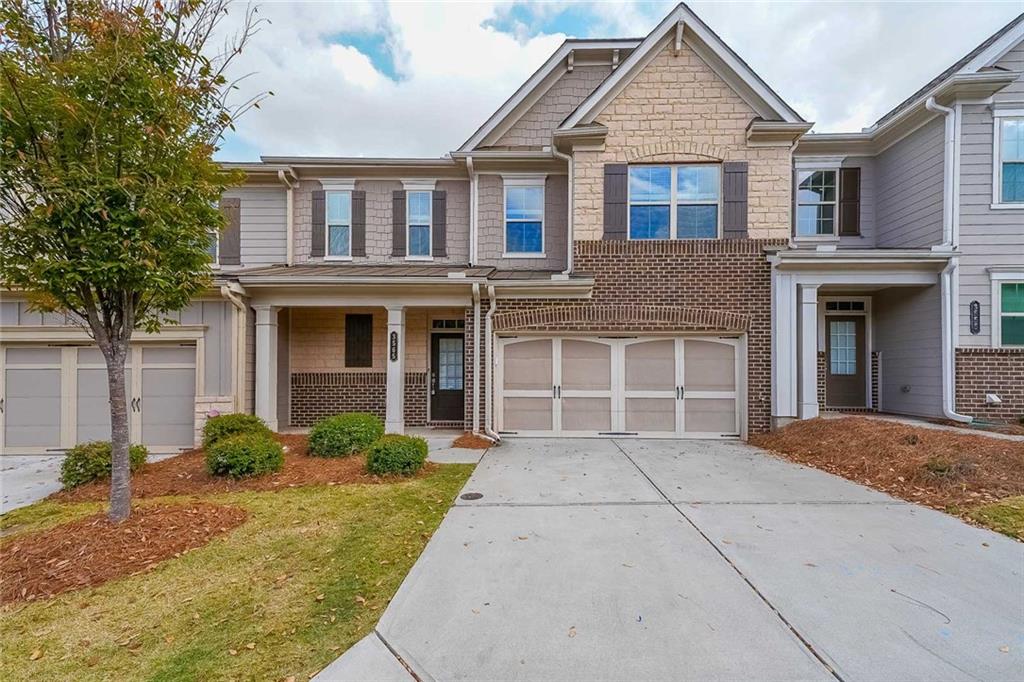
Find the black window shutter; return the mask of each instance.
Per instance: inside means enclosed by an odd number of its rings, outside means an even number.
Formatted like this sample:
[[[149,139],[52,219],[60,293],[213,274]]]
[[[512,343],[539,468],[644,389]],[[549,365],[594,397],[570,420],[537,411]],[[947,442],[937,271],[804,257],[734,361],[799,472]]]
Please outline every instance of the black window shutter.
[[[608,240],[625,240],[627,236],[628,186],[628,166],[624,164],[604,164],[604,232],[603,239]]]
[[[352,368],[365,368],[372,367],[372,334],[373,318],[372,314],[345,314],[345,366]]]
[[[860,236],[860,199],[861,169],[858,167],[840,168],[839,217],[839,236]]]
[[[353,257],[366,255],[366,195],[365,191],[360,190],[352,192],[352,201],[351,208],[352,212],[351,253]]]
[[[392,256],[403,257],[406,255],[406,194],[404,190],[395,190],[393,193],[393,243]]]
[[[446,191],[434,191],[432,199],[432,218],[433,222],[432,227],[432,257],[446,257],[446,229],[447,225],[446,204]]]
[[[746,238],[748,234],[748,162],[724,162],[723,167],[723,237],[733,239]]]
[[[219,265],[240,265],[240,198],[222,198],[219,205],[221,211],[225,219],[224,228],[220,235],[219,254]]]
[[[326,213],[325,198],[325,194],[324,190],[313,190],[312,195],[311,246],[311,257],[324,257],[325,251]]]

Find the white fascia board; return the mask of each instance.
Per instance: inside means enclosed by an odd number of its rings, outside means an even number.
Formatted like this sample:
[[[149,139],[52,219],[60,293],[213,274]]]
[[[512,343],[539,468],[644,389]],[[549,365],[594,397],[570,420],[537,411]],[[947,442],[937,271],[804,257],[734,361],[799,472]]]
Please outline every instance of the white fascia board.
[[[692,32],[708,49],[709,53],[718,59],[770,108],[777,117],[788,122],[803,122],[802,118],[762,81],[758,75],[746,64],[685,5],[680,4],[662,21],[597,89],[572,113],[560,127],[563,131],[581,123],[588,124],[593,122],[597,115],[656,55],[659,49],[673,41],[678,23],[683,21],[686,30]],[[690,47],[696,47],[688,41]]]
[[[846,157],[845,155],[808,155],[798,156],[794,155],[794,168],[797,170],[814,170],[839,169]]]
[[[1009,30],[990,46],[967,63],[958,73],[976,73],[982,68],[992,66],[1022,41],[1024,41],[1024,21],[1019,21],[1016,25]]]

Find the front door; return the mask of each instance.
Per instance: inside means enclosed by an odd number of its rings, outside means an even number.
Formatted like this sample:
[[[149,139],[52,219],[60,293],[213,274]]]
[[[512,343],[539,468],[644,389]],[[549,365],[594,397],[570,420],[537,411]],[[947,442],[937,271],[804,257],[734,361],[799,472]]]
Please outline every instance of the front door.
[[[460,334],[432,334],[431,343],[430,402],[430,417],[432,421],[464,421],[464,336]]]
[[[866,407],[866,371],[865,316],[826,316],[826,404],[830,407]]]

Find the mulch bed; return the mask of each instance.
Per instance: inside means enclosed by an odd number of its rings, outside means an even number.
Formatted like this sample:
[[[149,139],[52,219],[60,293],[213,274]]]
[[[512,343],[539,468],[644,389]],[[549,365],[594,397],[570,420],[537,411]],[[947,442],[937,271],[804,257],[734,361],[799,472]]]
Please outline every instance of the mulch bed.
[[[950,432],[861,417],[818,419],[799,421],[773,432],[751,436],[750,442],[796,462],[827,471],[903,499],[943,510],[953,507],[969,507],[1024,493],[1024,442]]]
[[[120,524],[111,523],[103,513],[14,539],[4,545],[0,557],[0,604],[48,598],[67,591],[101,584],[113,579],[146,571],[162,561],[205,545],[212,539],[241,524],[247,518],[247,512],[240,508],[198,502],[184,505],[136,507],[127,521]]]
[[[299,434],[279,434],[275,436],[286,448],[283,468],[277,473],[238,480],[210,475],[206,470],[203,450],[199,449],[157,462],[146,464],[141,471],[132,475],[131,483],[133,497],[146,498],[176,495],[203,495],[247,490],[265,491],[309,485],[333,485],[358,483],[375,484],[397,481],[396,476],[378,477],[365,472],[365,457],[358,455],[335,458],[309,457],[307,436]],[[101,501],[109,498],[109,481],[103,480],[83,485],[68,491],[55,492],[50,498],[62,502]],[[437,467],[434,463],[427,463],[416,476],[426,476]]]
[[[478,435],[468,432],[466,432],[453,441],[452,446],[456,448],[477,449],[489,449],[494,445],[491,441]]]

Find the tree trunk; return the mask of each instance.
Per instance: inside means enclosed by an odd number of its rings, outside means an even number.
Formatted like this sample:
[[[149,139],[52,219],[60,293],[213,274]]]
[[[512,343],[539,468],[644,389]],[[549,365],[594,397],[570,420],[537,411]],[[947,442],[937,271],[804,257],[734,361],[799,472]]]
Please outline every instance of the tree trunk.
[[[115,522],[121,522],[129,517],[131,509],[131,479],[129,451],[129,418],[127,408],[127,394],[125,382],[125,363],[128,350],[127,343],[119,340],[112,340],[109,355],[104,353],[106,357],[111,423],[112,462],[109,518]]]

